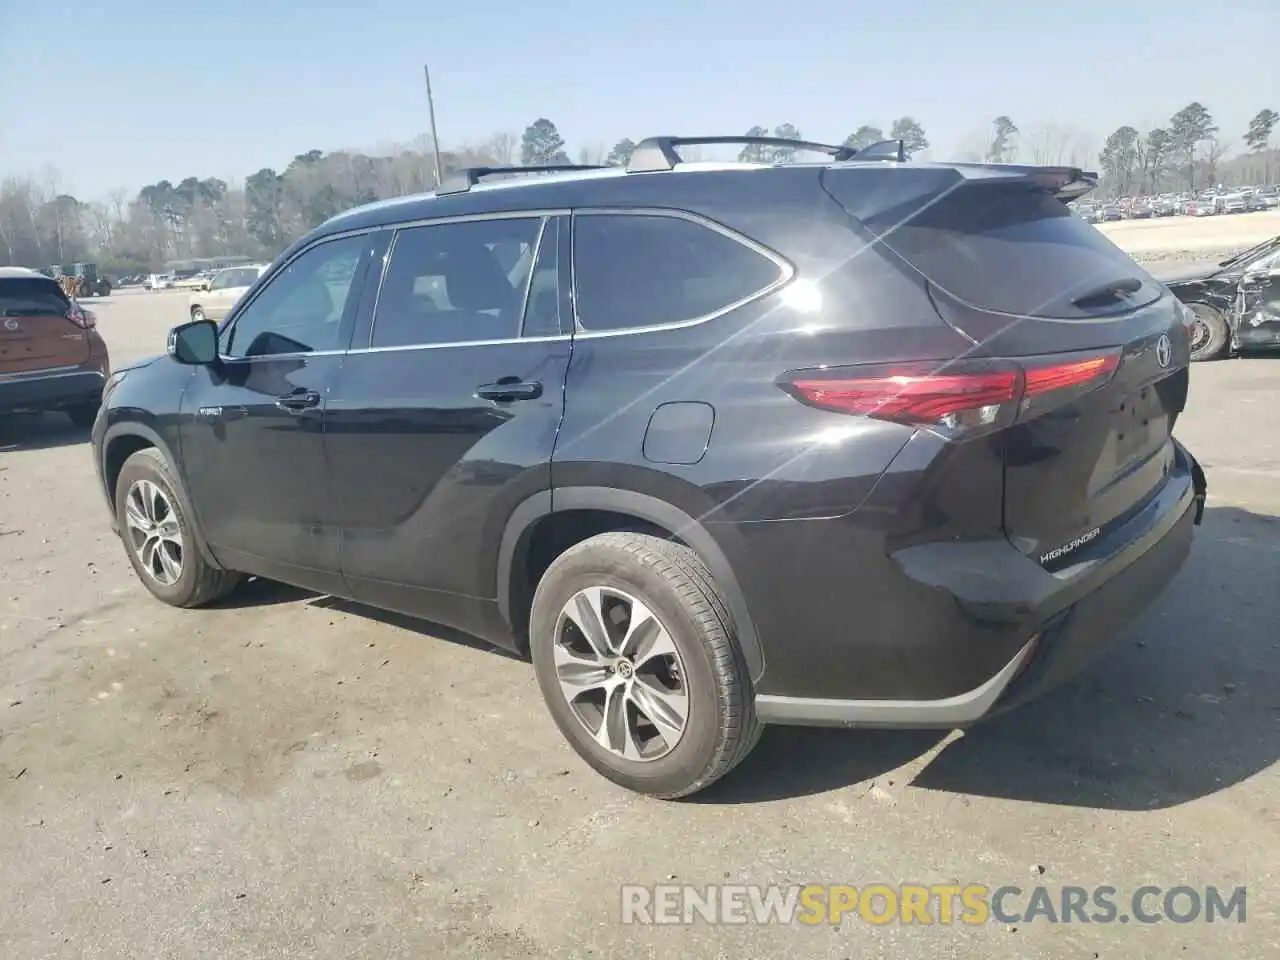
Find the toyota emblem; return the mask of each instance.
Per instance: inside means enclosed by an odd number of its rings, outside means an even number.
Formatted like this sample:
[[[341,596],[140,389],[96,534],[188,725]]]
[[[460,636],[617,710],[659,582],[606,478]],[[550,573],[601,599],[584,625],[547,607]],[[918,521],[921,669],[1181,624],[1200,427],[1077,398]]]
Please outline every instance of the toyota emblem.
[[[4,327],[8,332],[17,331],[20,327],[20,325],[16,319],[8,318],[4,322]]]
[[[1168,368],[1172,361],[1172,355],[1173,351],[1171,339],[1167,334],[1162,334],[1159,338],[1156,345],[1156,355],[1158,363],[1161,368]]]

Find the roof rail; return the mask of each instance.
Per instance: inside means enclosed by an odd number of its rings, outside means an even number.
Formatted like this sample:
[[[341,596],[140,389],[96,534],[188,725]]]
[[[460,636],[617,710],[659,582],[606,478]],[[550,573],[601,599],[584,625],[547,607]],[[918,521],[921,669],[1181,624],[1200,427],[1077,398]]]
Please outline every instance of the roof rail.
[[[683,160],[674,148],[684,145],[741,144],[746,145],[770,146],[824,153],[839,161],[852,159],[858,152],[851,147],[784,138],[741,135],[725,136],[657,136],[644,139],[635,148],[627,165],[627,172],[646,172],[670,170]]]
[[[485,166],[466,168],[456,171],[453,176],[435,188],[434,194],[439,195],[465,193],[475,186],[485,177],[510,174],[543,173],[604,169],[603,165],[557,164],[556,165],[520,166]]]

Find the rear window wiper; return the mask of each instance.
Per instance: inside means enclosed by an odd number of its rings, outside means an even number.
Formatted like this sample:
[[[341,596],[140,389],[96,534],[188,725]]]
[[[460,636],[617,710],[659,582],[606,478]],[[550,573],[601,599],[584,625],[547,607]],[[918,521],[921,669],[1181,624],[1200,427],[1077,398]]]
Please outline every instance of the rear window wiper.
[[[1144,284],[1141,279],[1134,277],[1126,277],[1112,280],[1097,286],[1073,298],[1071,302],[1075,306],[1083,308],[1098,306],[1125,299],[1143,288]]]

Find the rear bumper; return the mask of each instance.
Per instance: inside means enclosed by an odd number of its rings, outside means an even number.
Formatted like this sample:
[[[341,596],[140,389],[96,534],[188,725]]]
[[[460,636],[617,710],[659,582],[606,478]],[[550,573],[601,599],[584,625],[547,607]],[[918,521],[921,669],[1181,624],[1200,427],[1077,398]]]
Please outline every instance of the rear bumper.
[[[957,728],[1020,705],[1078,673],[1117,639],[1122,628],[1145,610],[1180,569],[1190,551],[1193,527],[1201,518],[1205,493],[1204,473],[1189,452],[1177,444],[1174,471],[1160,492],[1120,529],[1110,535],[1124,544],[1101,559],[1080,561],[1072,567],[1050,573],[1006,543],[948,543],[920,546],[897,556],[900,569],[910,579],[932,591],[945,590],[954,604],[954,625],[942,645],[931,639],[904,634],[899,641],[905,657],[922,650],[899,673],[914,675],[922,689],[938,689],[939,673],[958,673],[965,662],[992,661],[994,650],[1005,651],[992,668],[965,688],[942,697],[878,699],[796,695],[764,685],[755,700],[759,719],[769,723],[839,726]],[[914,612],[904,609],[899,616],[908,629]],[[832,644],[832,662],[842,655],[839,646]],[[766,661],[776,657],[766,638]]]
[[[58,409],[97,402],[101,399],[106,376],[100,369],[78,370],[0,378],[0,411],[9,413]]]

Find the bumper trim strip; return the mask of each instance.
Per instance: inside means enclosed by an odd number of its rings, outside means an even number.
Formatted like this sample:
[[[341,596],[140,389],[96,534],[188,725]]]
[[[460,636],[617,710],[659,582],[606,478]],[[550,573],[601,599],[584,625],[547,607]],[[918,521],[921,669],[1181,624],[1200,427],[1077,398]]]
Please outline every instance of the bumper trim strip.
[[[948,729],[969,725],[988,712],[1017,673],[1037,643],[1038,636],[1028,641],[1002,669],[978,687],[964,693],[938,700],[855,700],[759,695],[755,698],[756,713],[762,722],[795,725],[910,728],[915,727]]]

